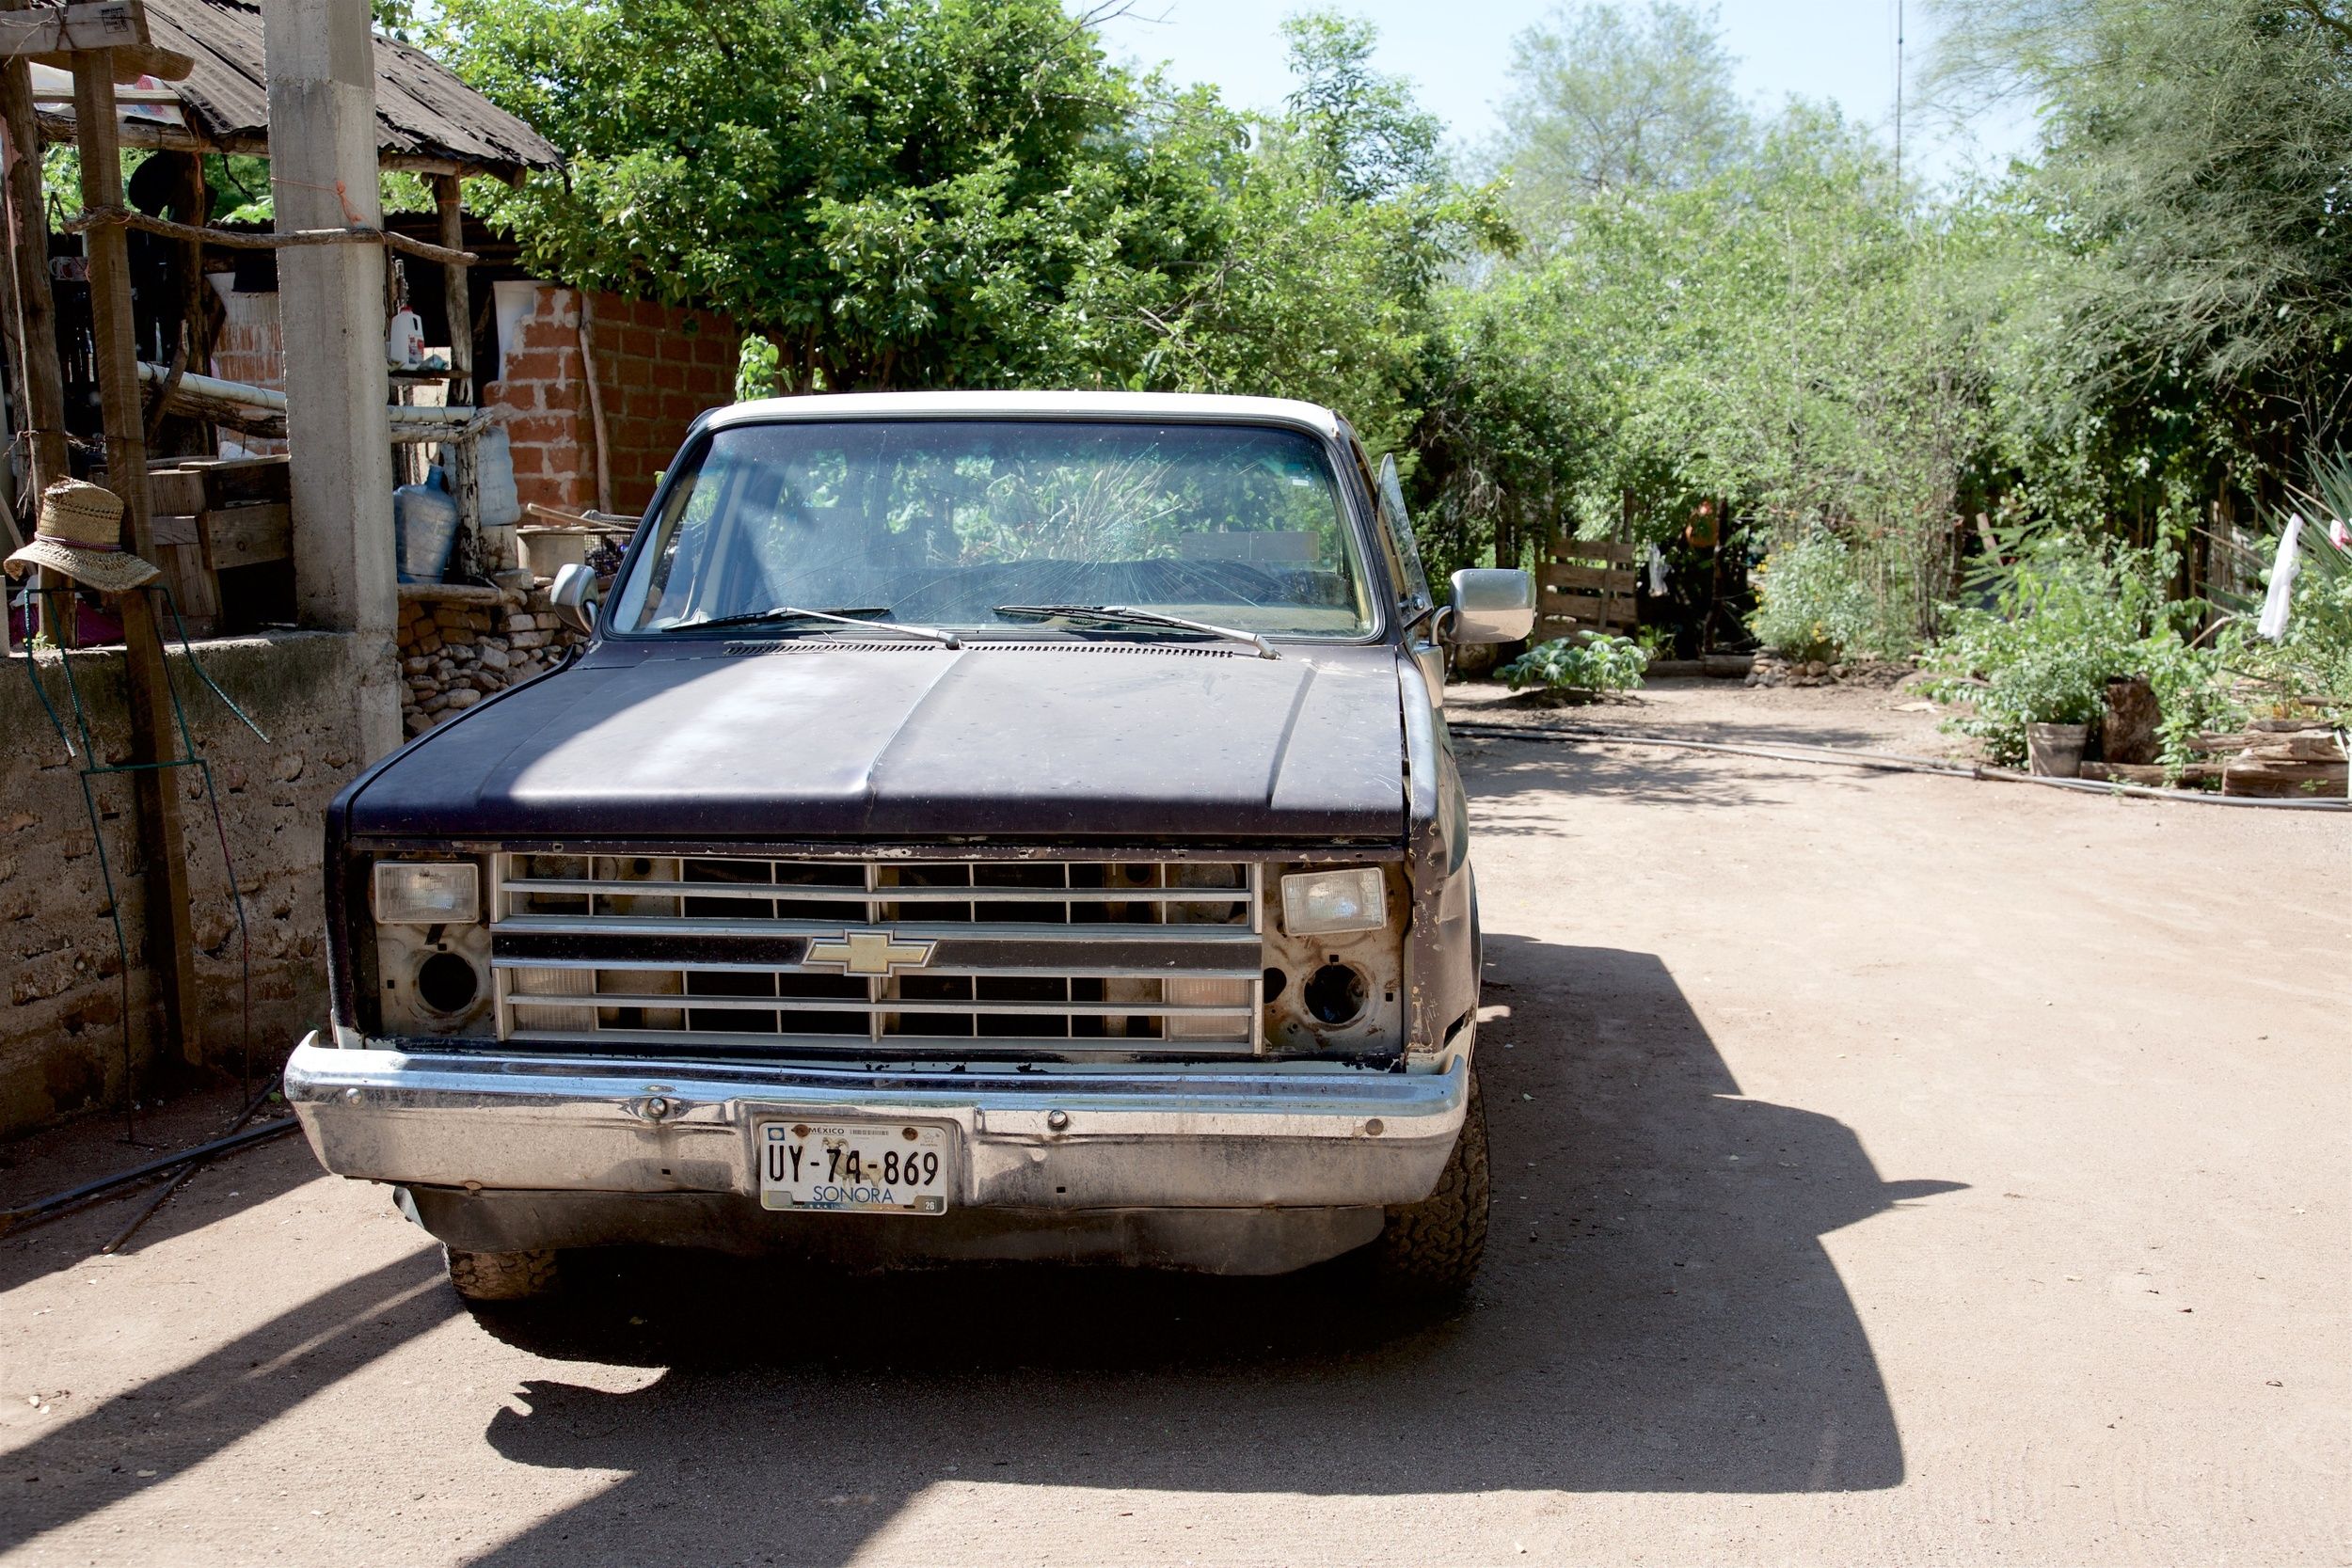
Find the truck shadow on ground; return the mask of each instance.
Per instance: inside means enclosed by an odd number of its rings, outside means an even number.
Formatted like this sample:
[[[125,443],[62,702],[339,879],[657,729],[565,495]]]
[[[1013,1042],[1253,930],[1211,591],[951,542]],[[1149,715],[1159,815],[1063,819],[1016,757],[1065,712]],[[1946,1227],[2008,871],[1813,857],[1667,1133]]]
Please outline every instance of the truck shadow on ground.
[[[1745,1099],[1674,982],[1655,957],[1488,933],[1489,1014],[1480,1052],[1496,1170],[1494,1224],[1485,1273],[1467,1305],[1434,1318],[1384,1308],[1348,1260],[1284,1280],[1230,1280],[981,1268],[846,1282],[788,1266],[639,1254],[583,1268],[561,1307],[483,1319],[501,1338],[546,1357],[665,1369],[643,1389],[617,1393],[541,1377],[490,1421],[488,1442],[508,1460],[549,1468],[627,1472],[607,1490],[513,1537],[480,1560],[511,1565],[578,1560],[843,1561],[920,1493],[974,1483],[1336,1497],[1521,1490],[1772,1492],[1892,1487],[1905,1471],[1888,1391],[1822,1235],[1956,1184],[1881,1180],[1851,1131],[1825,1116]]]

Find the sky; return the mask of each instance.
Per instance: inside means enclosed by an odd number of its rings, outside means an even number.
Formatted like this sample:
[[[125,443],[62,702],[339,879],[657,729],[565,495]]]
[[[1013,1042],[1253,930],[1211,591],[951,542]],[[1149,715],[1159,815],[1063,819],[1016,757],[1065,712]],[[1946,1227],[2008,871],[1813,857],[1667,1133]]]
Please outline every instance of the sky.
[[[1836,101],[1850,117],[1891,132],[1895,107],[1897,0],[1722,0],[1719,17],[1728,50],[1739,58],[1738,86],[1752,104],[1773,109],[1792,95]],[[1377,65],[1412,80],[1422,103],[1446,121],[1457,145],[1473,148],[1494,135],[1513,37],[1549,13],[1552,0],[1333,0],[1340,9],[1376,23],[1381,38]],[[1166,61],[1177,81],[1214,83],[1236,107],[1273,108],[1290,88],[1277,24],[1308,0],[1133,0],[1127,14],[1105,22],[1102,33],[1112,55],[1147,66]],[[1975,166],[1998,173],[2010,156],[2030,150],[2033,122],[2024,112],[1997,111],[1956,130],[1916,113],[1916,74],[1933,36],[1923,0],[1905,0],[1905,44],[1912,87],[1904,125],[1906,161],[1931,180],[1947,181]]]

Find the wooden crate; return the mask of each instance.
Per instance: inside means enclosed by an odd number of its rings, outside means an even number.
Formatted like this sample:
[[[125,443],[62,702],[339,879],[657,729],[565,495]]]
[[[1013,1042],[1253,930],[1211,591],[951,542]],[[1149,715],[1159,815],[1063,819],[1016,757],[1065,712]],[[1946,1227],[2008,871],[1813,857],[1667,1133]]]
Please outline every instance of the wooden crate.
[[[285,579],[291,569],[289,460],[281,456],[230,459],[189,457],[157,460],[148,472],[158,567],[190,637],[201,637],[292,617],[291,590]]]
[[[1636,546],[1613,543],[1571,540],[1553,542],[1548,561],[1537,570],[1537,641],[1580,632],[1630,632],[1638,622],[1634,597],[1640,580],[1634,568]]]

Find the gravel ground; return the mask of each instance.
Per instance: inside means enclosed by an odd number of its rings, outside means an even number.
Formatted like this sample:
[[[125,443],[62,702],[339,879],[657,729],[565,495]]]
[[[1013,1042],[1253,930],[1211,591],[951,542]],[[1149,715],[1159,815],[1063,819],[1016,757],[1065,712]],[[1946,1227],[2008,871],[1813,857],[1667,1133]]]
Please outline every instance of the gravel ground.
[[[373,1190],[321,1179],[299,1143],[268,1145],[197,1180],[121,1257],[93,1256],[128,1211],[117,1202],[0,1243],[0,1540],[8,1561],[129,1563],[2342,1563],[2352,1559],[2352,1221],[2344,1016],[2349,828],[2337,820],[1640,748],[1467,740],[1488,955],[1483,1053],[1499,1185],[1488,1266],[1465,1310],[1435,1321],[1383,1317],[1344,1270],[1262,1283],[967,1270],[838,1289],[781,1271],[683,1258],[623,1259],[592,1271],[561,1313],[474,1319],[447,1293],[434,1250]],[[1899,691],[1743,690],[1693,681],[1567,717],[1630,730],[1919,750],[1945,744]],[[17,1146],[0,1181],[18,1197],[123,1159],[119,1125],[91,1122]],[[193,1137],[222,1115],[223,1097],[175,1107],[151,1132]],[[1462,717],[1504,718],[1489,691],[1459,692]]]

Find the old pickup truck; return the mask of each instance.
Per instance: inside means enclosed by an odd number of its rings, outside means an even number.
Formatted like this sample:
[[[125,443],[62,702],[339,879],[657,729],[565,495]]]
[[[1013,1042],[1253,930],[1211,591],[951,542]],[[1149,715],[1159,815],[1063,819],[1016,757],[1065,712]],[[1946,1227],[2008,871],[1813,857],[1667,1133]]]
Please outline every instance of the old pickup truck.
[[[332,1017],[295,1048],[283,1080],[317,1157],[334,1174],[391,1185],[400,1209],[443,1243],[457,1291],[479,1301],[547,1291],[565,1249],[653,1243],[789,1253],[842,1268],[1007,1258],[1273,1274],[1358,1251],[1400,1289],[1456,1291],[1478,1266],[1487,1214],[1486,1147],[1475,1068],[1481,948],[1465,797],[1440,710],[1445,646],[1527,636],[1534,591],[1519,571],[1459,571],[1440,604],[1423,576],[1396,482],[1330,409],[1263,398],[976,392],[809,397],[737,405],[697,420],[612,578],[566,567],[554,597],[590,641],[564,667],[483,702],[371,768],[331,804],[326,842]]]

